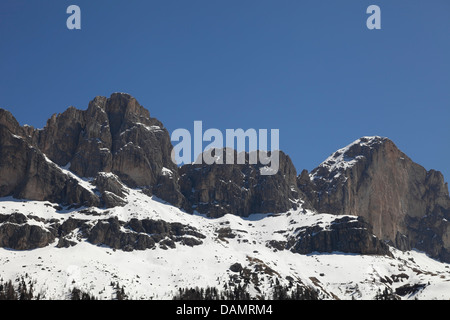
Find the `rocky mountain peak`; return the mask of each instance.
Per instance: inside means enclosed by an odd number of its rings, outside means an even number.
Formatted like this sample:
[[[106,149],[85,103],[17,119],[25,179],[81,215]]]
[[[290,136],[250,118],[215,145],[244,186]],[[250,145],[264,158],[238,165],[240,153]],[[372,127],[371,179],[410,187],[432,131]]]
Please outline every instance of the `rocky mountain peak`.
[[[20,126],[19,124],[12,114],[8,111],[4,109],[0,108],[0,126],[1,126],[6,129],[13,133],[18,133]]]
[[[390,241],[398,247],[405,249],[413,247],[420,248],[428,252],[433,252],[433,256],[447,259],[450,246],[450,242],[447,235],[450,227],[447,221],[450,217],[450,200],[447,186],[441,173],[433,170],[428,171],[421,166],[415,163],[408,157],[389,139],[378,137],[364,137],[335,152],[307,176],[304,172],[297,180],[299,188],[306,194],[313,207],[320,212],[327,212],[335,214],[347,214],[364,217],[367,221],[373,225],[375,235],[382,239]],[[428,234],[429,240],[434,237],[433,241],[423,241],[423,234]],[[431,247],[425,247],[424,243],[431,244],[434,240],[435,244]]]
[[[163,167],[175,168],[170,159],[171,144],[168,132],[157,119],[151,118],[149,111],[140,105],[137,100],[128,94],[120,93],[114,93],[109,98],[98,96],[89,103],[87,110],[83,111],[71,107],[61,114],[52,117],[37,138],[37,145],[51,160],[61,166],[67,166],[73,172],[82,177],[95,177],[98,172],[112,172],[116,174],[125,182],[133,186],[153,186],[157,181]]]
[[[85,111],[70,107],[62,113],[53,115],[43,129],[37,130],[31,127],[21,127],[9,111],[0,110],[0,128],[3,133],[1,144],[3,152],[8,144],[12,146],[3,162],[12,157],[23,157],[32,150],[39,155],[39,166],[54,167],[52,164],[68,170],[79,177],[94,179],[102,172],[113,173],[124,183],[131,187],[140,187],[148,189],[151,194],[157,194],[162,200],[166,198],[176,205],[181,203],[178,185],[172,185],[178,180],[178,169],[171,159],[172,147],[169,134],[160,121],[150,117],[149,111],[140,105],[130,94],[114,93],[109,98],[98,96],[91,101]],[[49,200],[49,193],[65,193],[64,182],[66,175],[62,174],[60,178],[61,182],[58,186],[64,190],[57,191],[48,187],[53,181],[43,179],[28,186],[23,179],[32,173],[26,159],[23,159],[23,165],[12,180],[5,184],[3,196],[13,193],[33,200]],[[171,195],[159,190],[169,188],[166,186],[162,187],[162,180],[171,185]],[[173,172],[172,179],[167,180],[163,173],[168,171]],[[87,201],[93,205],[101,204],[97,196],[93,202]],[[30,191],[34,188],[40,190],[52,190],[48,192]],[[48,169],[59,176],[58,170]],[[2,168],[8,170],[12,163]],[[64,202],[62,197],[53,197]],[[39,171],[45,172],[46,168]]]
[[[338,178],[347,169],[352,167],[359,161],[367,159],[371,154],[385,143],[392,143],[389,139],[377,136],[373,136],[371,137],[363,137],[353,142],[347,146],[338,150],[331,155],[315,169],[311,172],[310,177],[311,180],[332,180]]]

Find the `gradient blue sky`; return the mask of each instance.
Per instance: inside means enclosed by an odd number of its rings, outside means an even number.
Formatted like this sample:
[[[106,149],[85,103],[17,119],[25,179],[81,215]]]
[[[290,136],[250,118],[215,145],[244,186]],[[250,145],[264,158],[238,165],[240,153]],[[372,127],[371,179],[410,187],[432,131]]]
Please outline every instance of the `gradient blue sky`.
[[[291,0],[141,0],[70,0],[1,0],[0,5],[0,107],[10,110],[20,123],[42,128],[51,114],[62,112],[70,105],[86,110],[89,101],[98,95],[108,96],[117,91],[130,93],[172,132],[177,128],[193,129],[193,120],[202,120],[205,128],[255,128],[280,129],[280,148],[290,155],[298,171],[304,168],[311,170],[337,149],[365,135],[379,135],[391,138],[403,152],[426,168],[441,170],[450,181],[450,0],[415,1],[386,0],[313,0],[309,1]],[[66,27],[66,8],[72,4],[80,5],[82,12],[82,31],[69,31]],[[366,8],[372,4],[380,5],[382,12],[382,29],[370,31],[366,27]]]

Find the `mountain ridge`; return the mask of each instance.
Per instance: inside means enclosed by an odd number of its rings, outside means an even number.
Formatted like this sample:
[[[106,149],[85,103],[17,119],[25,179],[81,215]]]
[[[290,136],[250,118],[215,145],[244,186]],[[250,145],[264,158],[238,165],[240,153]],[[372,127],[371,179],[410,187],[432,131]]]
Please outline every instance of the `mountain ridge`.
[[[299,181],[300,188],[305,194],[317,211],[338,214],[348,214],[362,216],[373,225],[376,235],[391,242],[398,248],[407,250],[413,247],[429,252],[433,256],[448,261],[450,245],[447,235],[450,231],[447,221],[450,217],[450,199],[448,191],[448,186],[440,172],[426,169],[412,161],[409,157],[399,150],[390,139],[378,137],[366,137],[357,140],[349,145],[335,152],[307,176],[304,172]],[[429,239],[425,242],[421,234],[428,234]],[[435,243],[431,248],[426,245],[433,242]]]
[[[275,176],[261,176],[258,172],[259,167],[248,163],[241,165],[204,165],[188,164],[178,167],[171,161],[172,146],[169,134],[160,121],[150,117],[150,112],[139,104],[135,98],[126,93],[113,93],[109,98],[98,96],[91,101],[85,111],[70,107],[62,113],[53,115],[42,130],[26,126],[21,127],[10,112],[0,109],[0,125],[12,134],[12,139],[22,138],[37,155],[27,160],[44,167],[38,170],[28,166],[17,171],[31,170],[32,177],[24,177],[25,181],[16,181],[17,186],[13,193],[8,187],[11,182],[2,184],[0,196],[14,195],[35,200],[51,200],[73,204],[85,204],[97,206],[113,206],[123,204],[123,196],[116,185],[115,192],[111,192],[111,186],[116,182],[107,179],[117,179],[130,187],[139,187],[144,189],[147,195],[154,195],[188,212],[198,212],[215,218],[228,213],[245,216],[256,213],[285,212],[298,206],[322,212],[361,216],[373,226],[376,235],[401,249],[420,248],[440,259],[449,260],[450,243],[445,219],[450,219],[450,201],[448,186],[440,172],[433,170],[427,171],[398,149],[392,141],[385,137],[375,136],[363,137],[336,151],[309,173],[304,170],[298,175],[296,169],[288,155],[280,151],[280,170]],[[54,163],[81,177],[103,182],[97,186],[102,192],[87,192],[73,180],[57,184],[58,188],[39,193],[35,189],[45,190],[46,181],[62,179],[55,170],[41,178],[37,172],[45,172],[49,161],[43,161],[39,152]],[[418,245],[424,240],[421,234],[424,228],[433,230],[432,238],[437,236],[441,241],[431,247]],[[71,196],[52,196],[59,189]],[[115,174],[114,178],[102,176],[103,171]],[[6,169],[13,164],[9,163],[1,166]]]
[[[374,298],[376,289],[388,290],[393,297],[402,298],[405,292],[413,292],[411,296],[435,296],[446,279],[446,262],[450,262],[450,201],[448,186],[440,172],[426,169],[410,160],[390,139],[377,136],[361,138],[333,153],[315,169],[298,173],[289,156],[280,150],[280,170],[273,176],[260,175],[261,164],[249,164],[247,153],[245,163],[230,165],[189,164],[178,167],[171,160],[172,147],[168,130],[129,94],[115,93],[109,97],[95,97],[84,111],[71,107],[62,113],[53,115],[42,130],[20,125],[9,111],[0,108],[0,256],[7,261],[1,269],[11,277],[20,275],[10,258],[19,255],[35,276],[49,280],[33,265],[40,265],[36,250],[49,263],[56,250],[75,253],[82,249],[89,253],[91,264],[103,270],[102,277],[115,267],[113,260],[108,260],[107,267],[102,267],[105,255],[116,255],[140,265],[142,259],[168,277],[173,264],[184,263],[193,267],[190,271],[177,269],[182,277],[205,274],[211,284],[219,285],[243,282],[253,298],[272,290],[271,281],[277,280],[294,290],[294,284],[324,299],[359,297]],[[326,255],[331,255],[344,265],[351,261],[359,265],[353,272],[364,292],[333,277],[333,271],[321,264],[330,262]],[[321,274],[304,277],[300,262],[326,270],[330,286],[320,281]],[[137,297],[147,289],[123,275],[128,273],[125,263],[115,275],[128,284],[142,288],[132,296]],[[68,290],[74,286],[55,281],[46,297],[61,297],[54,290]],[[168,282],[174,295],[173,286],[193,284],[179,279]],[[170,263],[161,265],[153,261],[161,255]],[[402,285],[398,280],[402,270],[408,270],[401,278],[410,279]],[[379,271],[375,265],[378,257],[386,271]],[[84,287],[92,278],[82,276],[79,280]],[[155,277],[140,269],[153,282],[158,282]],[[204,249],[215,254],[216,258],[201,253]],[[168,297],[169,292],[159,288],[160,295]],[[421,262],[404,262],[412,256]],[[297,266],[294,271],[283,259]],[[413,250],[425,252],[425,256]],[[203,272],[196,271],[200,265]],[[432,283],[427,290],[427,281]]]

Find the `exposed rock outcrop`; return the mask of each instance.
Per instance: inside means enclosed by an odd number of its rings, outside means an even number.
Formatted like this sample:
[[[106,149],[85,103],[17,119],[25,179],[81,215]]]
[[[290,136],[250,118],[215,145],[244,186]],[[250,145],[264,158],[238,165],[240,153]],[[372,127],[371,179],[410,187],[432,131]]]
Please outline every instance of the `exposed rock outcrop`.
[[[118,206],[123,206],[127,203],[125,198],[127,193],[126,189],[117,176],[111,173],[99,172],[93,182],[93,185],[95,185],[101,194],[102,199],[104,203],[107,208],[112,208]]]
[[[181,191],[186,198],[188,203],[186,210],[191,211],[195,210],[200,213],[213,217],[218,217],[228,213],[246,217],[253,213],[285,212],[298,206],[299,191],[296,185],[296,171],[289,157],[280,151],[279,156],[279,171],[274,175],[262,175],[261,170],[265,167],[261,164],[249,164],[249,154],[245,153],[245,164],[195,164],[185,165],[180,168],[180,181]],[[226,157],[226,152],[233,152],[236,158],[237,153],[228,149],[217,150],[216,156]]]
[[[106,245],[112,248],[126,251],[152,249],[157,242],[164,248],[170,247],[175,248],[175,243],[179,242],[185,245],[192,246],[203,244],[201,240],[206,237],[191,227],[183,225],[179,223],[169,223],[161,220],[157,221],[148,219],[143,220],[133,219],[126,224],[114,218],[100,221],[89,231],[88,241],[93,244]]]
[[[23,198],[75,204],[116,206],[123,204],[121,200],[122,196],[111,190],[102,190],[102,199],[77,187],[77,182],[60,171],[57,166],[68,169],[80,177],[93,178],[101,172],[112,172],[130,187],[145,187],[158,197],[180,207],[184,200],[178,185],[178,169],[171,159],[172,148],[169,133],[157,119],[151,118],[149,112],[128,94],[114,93],[110,98],[97,97],[89,103],[88,109],[84,111],[71,107],[61,114],[53,115],[43,129],[37,130],[28,126],[21,127],[10,113],[0,109],[0,150],[1,154],[0,171],[2,178],[0,182],[0,196],[12,195]],[[170,178],[164,173],[171,172]]]
[[[39,226],[27,224],[28,219],[25,215],[18,213],[10,215],[0,215],[0,247],[8,248],[16,250],[28,250],[45,247],[55,240],[55,234]]]
[[[191,246],[201,245],[205,236],[193,227],[179,223],[171,223],[160,220],[145,219],[141,220],[134,218],[127,222],[121,221],[116,217],[105,219],[92,220],[69,218],[61,224],[56,220],[49,220],[39,219],[40,225],[30,222],[30,218],[20,213],[15,213],[10,215],[0,215],[0,247],[9,248],[17,250],[27,250],[45,247],[57,241],[56,247],[65,248],[76,245],[81,241],[87,241],[95,245],[103,245],[120,250],[127,251],[151,249],[158,245],[164,249],[175,248],[177,243],[182,245]]]
[[[113,93],[110,98],[98,97],[91,101],[86,111],[81,111],[72,107],[61,114],[52,116],[44,129],[38,132],[36,140],[39,147],[51,160],[61,166],[70,164],[69,169],[81,177],[94,177],[99,172],[113,172],[124,182],[131,186],[152,186],[156,184],[163,168],[176,169],[175,165],[170,159],[172,147],[168,132],[158,120],[150,117],[149,111],[141,106],[133,96],[122,93]]]
[[[24,131],[10,113],[0,108],[0,197],[9,196],[33,200],[40,200],[66,204],[93,205],[100,205],[100,200],[96,195],[79,184],[77,180],[63,172],[60,168],[50,161],[47,158],[39,149],[32,145],[31,139],[20,135],[25,135]]]
[[[372,227],[360,217],[354,219],[347,217],[338,218],[331,223],[329,227],[325,229],[317,225],[304,227],[297,230],[297,235],[287,241],[286,248],[296,253],[305,254],[316,252],[324,253],[339,252],[369,255],[384,255],[391,256],[390,250],[388,245],[373,235]]]
[[[39,248],[44,247],[50,244],[55,238],[51,233],[46,231],[38,226],[34,225],[27,225],[29,224],[20,225],[5,223],[0,226],[0,247],[9,248],[17,250],[27,250]]]

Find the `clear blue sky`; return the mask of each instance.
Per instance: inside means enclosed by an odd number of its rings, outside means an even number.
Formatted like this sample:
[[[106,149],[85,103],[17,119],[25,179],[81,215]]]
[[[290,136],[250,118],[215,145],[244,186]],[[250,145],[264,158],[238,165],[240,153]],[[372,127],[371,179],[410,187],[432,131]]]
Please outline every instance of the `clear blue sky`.
[[[108,96],[117,91],[130,93],[171,131],[177,128],[192,129],[194,120],[202,120],[205,128],[255,128],[280,129],[280,148],[290,155],[298,171],[304,168],[311,170],[335,150],[365,135],[387,136],[415,161],[427,168],[441,170],[450,181],[450,1],[446,0],[369,0],[310,0],[141,0],[70,0],[0,0],[0,106],[13,112],[20,123],[42,128],[51,114],[62,112],[70,105],[86,110],[89,101],[98,95]],[[69,31],[66,27],[66,8],[72,4],[80,5],[82,13],[82,31]],[[366,8],[372,4],[380,5],[382,12],[382,29],[370,31],[366,27]]]

